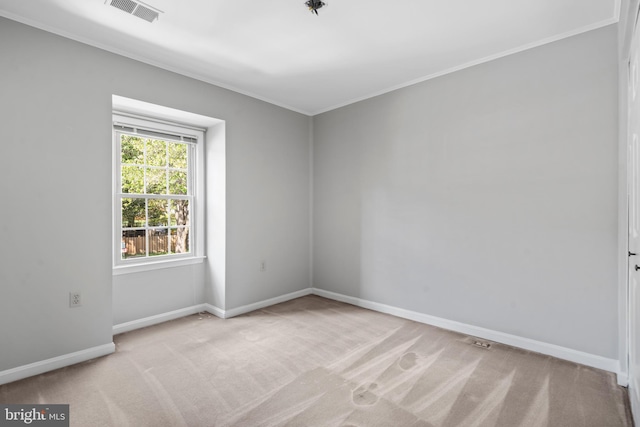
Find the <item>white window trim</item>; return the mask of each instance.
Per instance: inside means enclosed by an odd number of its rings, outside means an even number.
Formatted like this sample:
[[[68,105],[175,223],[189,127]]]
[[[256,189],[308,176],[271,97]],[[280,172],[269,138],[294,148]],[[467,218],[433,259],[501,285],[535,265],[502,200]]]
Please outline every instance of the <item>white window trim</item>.
[[[191,127],[187,127],[161,120],[123,113],[113,112],[113,123],[131,127],[187,136],[196,137],[195,150],[195,158],[192,165],[193,206],[191,206],[191,250],[189,254],[177,254],[155,257],[133,258],[125,260],[121,260],[121,251],[122,221],[119,200],[120,188],[119,177],[121,155],[117,138],[116,131],[112,130],[113,134],[113,176],[112,205],[113,217],[112,266],[114,275],[133,273],[200,263],[205,259],[204,248],[205,183],[204,148],[205,139],[204,130]]]

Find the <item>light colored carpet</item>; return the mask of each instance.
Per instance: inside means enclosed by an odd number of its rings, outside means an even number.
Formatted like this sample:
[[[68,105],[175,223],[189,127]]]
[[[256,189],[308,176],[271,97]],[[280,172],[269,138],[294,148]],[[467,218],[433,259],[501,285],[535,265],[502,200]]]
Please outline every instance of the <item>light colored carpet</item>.
[[[115,354],[6,385],[0,387],[0,403],[70,403],[72,426],[410,426],[494,426],[517,427],[631,426],[625,388],[617,386],[614,374],[498,344],[486,349],[475,346],[471,337],[310,295],[225,321],[203,313],[113,337],[118,350]]]

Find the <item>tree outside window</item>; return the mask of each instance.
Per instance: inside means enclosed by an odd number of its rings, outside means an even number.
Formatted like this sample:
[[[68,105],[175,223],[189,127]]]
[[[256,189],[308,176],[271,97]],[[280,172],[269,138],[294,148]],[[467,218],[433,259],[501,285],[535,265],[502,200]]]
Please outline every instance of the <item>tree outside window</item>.
[[[118,131],[120,150],[120,196],[122,239],[121,257],[124,259],[190,253],[190,203],[192,199],[189,182],[190,164],[190,144],[166,139],[158,139]]]

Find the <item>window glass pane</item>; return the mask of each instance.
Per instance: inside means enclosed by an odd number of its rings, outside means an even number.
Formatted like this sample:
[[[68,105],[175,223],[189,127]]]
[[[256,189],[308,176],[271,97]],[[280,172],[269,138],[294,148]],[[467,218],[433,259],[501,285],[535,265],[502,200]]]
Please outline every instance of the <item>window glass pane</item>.
[[[121,135],[121,162],[124,164],[135,164],[144,165],[144,141],[140,138],[135,136],[127,135]]]
[[[147,152],[147,165],[156,166],[167,166],[167,161],[166,142],[161,140],[147,140],[147,146],[146,144]]]
[[[147,183],[146,194],[167,194],[166,169],[156,169],[146,168],[146,175]]]
[[[189,225],[189,200],[171,200],[170,205],[171,211],[170,226],[184,226]]]
[[[142,227],[146,227],[145,203],[145,199],[122,198],[122,228]]]
[[[165,140],[164,131],[154,132],[155,124],[141,120],[135,119],[128,125],[125,117],[113,116],[118,120],[114,129],[117,136],[116,144],[120,147],[118,169],[113,172],[120,175],[121,188],[116,188],[115,216],[121,216],[121,229],[115,232],[117,265],[131,264],[124,260],[137,257],[133,264],[143,264],[148,261],[153,262],[157,257],[180,258],[179,254],[189,254],[191,250],[190,245],[191,221],[190,204],[195,201],[191,186],[197,179],[191,174],[195,171],[192,164],[200,148],[190,142],[197,142],[197,138],[186,138],[182,141],[176,140]],[[138,125],[146,130],[136,134]],[[181,134],[181,129],[168,134]],[[184,197],[189,200],[179,200]]]
[[[176,171],[169,171],[169,194],[187,195],[187,176],[186,172]]]
[[[187,253],[190,251],[189,242],[189,227],[181,227],[176,229],[174,228],[171,229],[171,253]]]
[[[148,222],[150,227],[165,226],[165,228],[168,224],[168,209],[167,211],[168,202],[167,200],[155,199],[148,199]]]
[[[136,166],[131,166],[123,165],[121,174],[122,186],[122,193],[136,193],[140,194],[144,193],[144,168]]]
[[[168,240],[168,229],[154,229],[149,231],[149,255],[152,256],[165,255],[169,253]]]
[[[146,256],[146,230],[123,230],[122,233],[121,250],[123,259],[142,257]]]
[[[168,142],[168,159],[169,167],[187,169],[187,144],[180,143]]]

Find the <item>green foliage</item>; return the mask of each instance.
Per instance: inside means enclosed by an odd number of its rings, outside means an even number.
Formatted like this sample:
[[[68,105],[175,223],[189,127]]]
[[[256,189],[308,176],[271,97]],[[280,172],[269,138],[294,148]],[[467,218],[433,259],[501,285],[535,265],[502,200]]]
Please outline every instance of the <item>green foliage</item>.
[[[149,220],[149,226],[152,227],[168,226],[168,214],[167,209],[168,205],[168,201],[163,199],[149,199],[147,203],[148,203]]]
[[[126,198],[122,198],[122,227],[143,227],[146,225],[145,210],[145,199]]]
[[[176,168],[180,168],[187,169],[187,145],[178,143],[168,142],[168,161],[169,167]]]
[[[131,164],[144,165],[144,139],[134,136],[127,135],[123,135],[121,141],[121,162],[124,164]]]
[[[123,228],[140,227],[179,227],[170,231],[176,237],[175,246],[171,251],[177,253],[188,252],[188,229],[180,226],[189,226],[189,210],[188,201],[180,200],[152,199],[138,198],[134,195],[154,194],[159,195],[188,195],[187,169],[188,165],[188,149],[187,144],[129,135],[121,135],[121,173],[122,193],[130,194],[131,198],[122,198],[122,224]],[[165,237],[169,229],[164,232]]]
[[[182,171],[169,171],[169,194],[187,195],[187,173]]]
[[[140,194],[144,193],[144,167],[126,165],[122,164],[122,192],[125,193]]]

